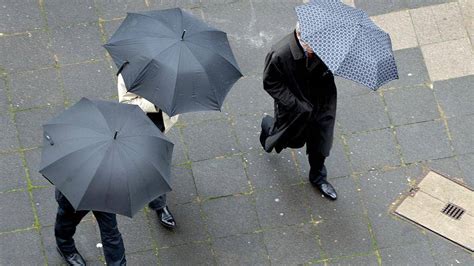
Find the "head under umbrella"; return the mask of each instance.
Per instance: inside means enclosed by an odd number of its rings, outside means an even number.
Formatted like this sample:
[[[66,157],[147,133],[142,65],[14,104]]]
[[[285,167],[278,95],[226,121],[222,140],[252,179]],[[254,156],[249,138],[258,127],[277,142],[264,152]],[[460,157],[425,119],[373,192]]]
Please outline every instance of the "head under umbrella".
[[[334,74],[360,83],[374,90],[391,80],[398,79],[398,72],[392,50],[390,36],[372,22],[364,11],[344,4],[339,0],[313,0],[308,4],[296,7],[296,12],[301,30],[301,37],[325,63]]]
[[[171,190],[170,183],[170,169],[173,145],[157,128],[138,106],[82,98],[80,101],[43,125],[44,133],[44,138],[39,172],[62,192],[76,210],[93,210],[120,214],[131,217],[146,204],[158,196]]]
[[[230,47],[226,34],[208,25],[191,14],[178,8],[137,13],[128,13],[126,18],[105,46],[123,77],[128,90],[143,97],[152,102],[170,116],[181,113],[210,110],[220,110],[226,96],[233,85],[242,75]]]

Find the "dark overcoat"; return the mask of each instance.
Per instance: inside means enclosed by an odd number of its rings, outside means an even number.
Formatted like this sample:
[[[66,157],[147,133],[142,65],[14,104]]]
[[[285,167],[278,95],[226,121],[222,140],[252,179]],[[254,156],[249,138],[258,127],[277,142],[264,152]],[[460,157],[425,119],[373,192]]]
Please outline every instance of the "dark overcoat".
[[[337,91],[334,82],[334,77],[327,67],[316,55],[314,59],[307,59],[294,31],[275,44],[266,57],[263,78],[264,89],[274,100],[275,119],[267,117],[262,121],[262,127],[269,127],[269,135],[266,139],[264,145],[265,150],[269,151],[274,147],[278,153],[285,148],[299,148],[311,140],[312,148],[324,156],[328,156],[333,142],[333,135],[336,113]]]

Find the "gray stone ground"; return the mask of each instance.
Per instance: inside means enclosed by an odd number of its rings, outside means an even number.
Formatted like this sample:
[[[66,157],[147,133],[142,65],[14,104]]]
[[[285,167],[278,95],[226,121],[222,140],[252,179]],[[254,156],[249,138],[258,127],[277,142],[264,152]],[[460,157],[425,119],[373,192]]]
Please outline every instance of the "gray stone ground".
[[[295,22],[293,7],[301,2],[294,0],[115,0],[0,0],[0,233],[0,265],[60,264],[61,260],[55,250],[53,226],[56,207],[52,187],[37,173],[40,154],[41,124],[83,96],[116,100],[114,66],[102,46],[121,22],[127,11],[146,10],[180,6],[227,32],[239,63],[245,75],[235,86],[226,100],[223,112],[186,114],[169,134],[175,145],[173,174],[175,178],[169,202],[179,225],[173,233],[160,228],[153,213],[146,208],[131,219],[120,217],[120,228],[124,236],[129,265],[200,265],[290,265],[303,264],[336,265],[441,265],[474,264],[474,256],[440,237],[391,215],[394,202],[429,168],[459,179],[469,185],[474,186],[474,104],[474,84],[472,4],[469,0],[450,1],[436,0],[358,0],[346,2],[366,10],[380,26],[391,34],[401,78],[374,93],[346,80],[338,80],[339,98],[338,120],[334,148],[327,163],[330,178],[341,196],[335,203],[327,201],[307,183],[308,166],[303,150],[286,150],[280,154],[265,154],[258,144],[259,124],[264,112],[272,112],[272,102],[262,89],[261,76],[264,56],[272,44],[291,30]],[[90,264],[103,264],[102,250],[95,245],[100,242],[98,229],[92,216],[87,216],[78,229],[76,236],[77,246]]]

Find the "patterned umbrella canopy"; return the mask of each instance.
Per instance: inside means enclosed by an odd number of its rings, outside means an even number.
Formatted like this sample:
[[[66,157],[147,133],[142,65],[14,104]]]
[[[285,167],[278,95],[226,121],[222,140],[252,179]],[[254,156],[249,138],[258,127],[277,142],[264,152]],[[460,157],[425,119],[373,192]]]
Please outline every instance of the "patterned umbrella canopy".
[[[390,36],[373,23],[364,11],[344,4],[339,0],[313,0],[308,4],[299,6],[295,8],[300,25],[302,41],[306,42],[325,63],[334,74],[360,83],[374,90],[391,80],[398,79],[398,73],[392,50]]]

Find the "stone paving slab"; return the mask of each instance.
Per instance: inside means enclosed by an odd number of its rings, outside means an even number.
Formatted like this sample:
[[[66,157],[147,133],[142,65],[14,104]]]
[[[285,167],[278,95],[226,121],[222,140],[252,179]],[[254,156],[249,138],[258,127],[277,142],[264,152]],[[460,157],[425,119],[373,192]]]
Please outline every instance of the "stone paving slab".
[[[312,224],[303,224],[266,231],[264,233],[264,238],[272,264],[281,265],[296,264],[300,264],[321,258],[321,252],[318,244],[318,240],[313,236],[315,228]]]
[[[46,11],[47,19],[49,27],[54,27],[62,25],[76,24],[97,21],[98,17],[96,11],[93,0],[77,1],[66,2],[59,0],[44,0],[44,8]]]
[[[452,1],[454,0],[414,0],[410,1],[400,0],[392,0],[388,1],[376,0],[354,0],[356,7],[360,8],[367,12],[368,14],[373,15],[386,13],[401,10],[411,8],[409,9],[430,5],[434,5]]]
[[[8,154],[4,154],[0,155],[0,169],[2,169],[2,172],[0,172],[0,192],[8,191],[13,189],[17,189],[26,188],[27,183],[26,181],[25,172],[20,155],[19,153],[10,153]]]
[[[22,190],[19,191],[0,193],[0,199],[3,204],[1,205],[0,210],[2,214],[2,218],[0,222],[0,232],[6,232],[13,231],[19,229],[30,228],[34,226],[34,216],[32,210],[32,205],[27,191]]]
[[[23,109],[28,109],[34,107],[41,107],[53,105],[62,105],[66,101],[62,92],[58,72],[55,68],[48,68],[46,69],[36,70],[12,74],[10,77],[10,92],[12,99],[12,104],[14,108]]]
[[[402,126],[396,128],[397,135],[405,161],[410,163],[428,159],[435,159],[449,157],[453,155],[452,149],[450,145],[445,126],[441,121],[433,121],[431,122],[425,122]]]
[[[48,34],[43,30],[38,30],[40,31],[31,32],[0,39],[0,56],[2,59],[1,67],[9,72],[32,70],[45,67],[52,67],[54,63],[53,57],[49,45]]]
[[[390,129],[379,130],[350,135],[347,140],[350,152],[350,156],[353,169],[358,172],[360,172],[374,168],[381,168],[391,166],[396,166],[401,164],[400,157],[397,149],[395,140]]]
[[[272,114],[273,101],[262,88],[262,70],[266,53],[275,42],[293,30],[295,22],[294,8],[301,0],[92,0],[66,2],[57,0],[0,1],[0,168],[0,265],[57,265],[63,262],[55,249],[53,225],[57,206],[54,199],[52,185],[38,173],[42,141],[41,124],[83,96],[116,101],[116,67],[102,46],[122,22],[127,12],[142,11],[179,6],[227,33],[235,55],[244,75],[229,93],[221,112],[201,112],[180,115],[179,123],[167,134],[175,144],[172,172],[173,191],[168,195],[168,202],[179,226],[173,231],[165,230],[159,224],[155,212],[146,207],[133,218],[119,217],[119,227],[124,237],[128,261],[130,265],[389,265],[411,264],[430,265],[472,264],[473,255],[445,240],[392,215],[390,211],[399,198],[425,170],[432,169],[474,186],[474,144],[471,139],[474,109],[472,104],[473,54],[472,4],[465,0],[375,0],[347,0],[343,2],[366,10],[373,19],[391,35],[400,78],[374,92],[354,82],[337,77],[339,103],[334,146],[326,163],[329,179],[340,195],[336,202],[328,201],[307,180],[309,168],[304,148],[268,154],[259,145],[260,121],[265,113]],[[78,248],[86,258],[89,265],[103,265],[104,261],[97,224],[92,214],[88,214],[79,226],[75,237]]]
[[[259,224],[255,209],[254,200],[252,197],[246,196],[239,196],[235,197],[227,197],[219,198],[204,202],[202,206],[203,211],[210,235],[215,238],[225,237],[231,235],[235,235],[256,232],[259,228]]]
[[[418,42],[411,18],[409,12],[405,10],[372,17],[373,21],[382,29],[390,35],[392,42],[393,49],[397,50],[415,47],[418,46]]]
[[[86,97],[92,99],[111,99],[112,97],[117,95],[117,90],[114,78],[108,63],[104,61],[100,61],[98,62],[94,62],[82,64],[62,66],[60,70],[64,86],[64,95],[68,102],[75,103],[83,97]]]
[[[24,154],[25,158],[26,166],[29,171],[29,179],[32,185],[35,186],[50,186],[51,184],[48,180],[43,177],[39,172],[39,169],[41,157],[41,151],[40,147],[35,149],[27,150]]]
[[[214,242],[213,249],[217,256],[217,265],[270,265],[268,258],[266,247],[265,247],[262,233],[257,233],[255,234],[246,234],[215,239]]]
[[[376,93],[371,93],[371,94],[346,98],[342,98],[338,101],[337,120],[340,124],[343,132],[348,133],[385,128],[389,126],[389,120],[387,115],[384,111],[385,107],[381,97]]]
[[[37,232],[33,229],[30,230],[13,233],[4,234],[0,235],[0,240],[2,244],[2,248],[0,250],[0,264],[5,265],[19,264],[22,265],[40,265],[45,262],[44,258],[42,254],[41,245],[41,241]]]
[[[435,94],[444,113],[446,117],[461,116],[472,114],[474,114],[474,107],[471,100],[474,96],[474,92],[472,89],[472,84],[474,84],[474,76],[468,76],[466,77],[458,78],[445,81],[435,82],[433,85]]]
[[[160,260],[161,265],[184,265],[188,264],[191,257],[193,265],[213,265],[215,264],[211,250],[211,246],[207,243],[192,243],[179,246],[159,250]]]
[[[432,90],[426,86],[417,86],[401,89],[397,89],[384,92],[383,96],[386,103],[388,112],[392,122],[395,125],[401,125],[433,120],[441,117],[438,109],[436,100]]]
[[[43,134],[41,126],[60,112],[65,108],[62,106],[52,106],[48,107],[39,109],[31,109],[15,113],[16,126],[18,131],[18,136],[21,146],[29,148],[42,146],[43,137],[42,139]]]
[[[430,83],[428,72],[420,48],[409,48],[395,51],[394,54],[396,62],[399,75],[399,79],[389,83],[383,87],[403,87]]]
[[[426,63],[431,80],[435,81],[451,79],[470,75],[474,75],[474,55],[471,48],[471,44],[468,38],[460,39],[426,45],[421,47]]]
[[[8,112],[9,102],[7,95],[6,84],[6,80],[5,80],[1,77],[4,75],[0,74],[0,113],[4,113]]]
[[[36,2],[32,1],[2,1],[2,5],[0,9],[0,16],[2,19],[0,22],[0,33],[9,33],[24,32],[28,30],[38,29],[44,27],[43,22],[40,11],[40,7]]]
[[[60,64],[70,64],[88,61],[89,60],[97,59],[101,58],[104,52],[101,41],[101,36],[97,22],[85,23],[65,26],[51,27],[52,48],[54,51],[55,57],[56,55]]]

